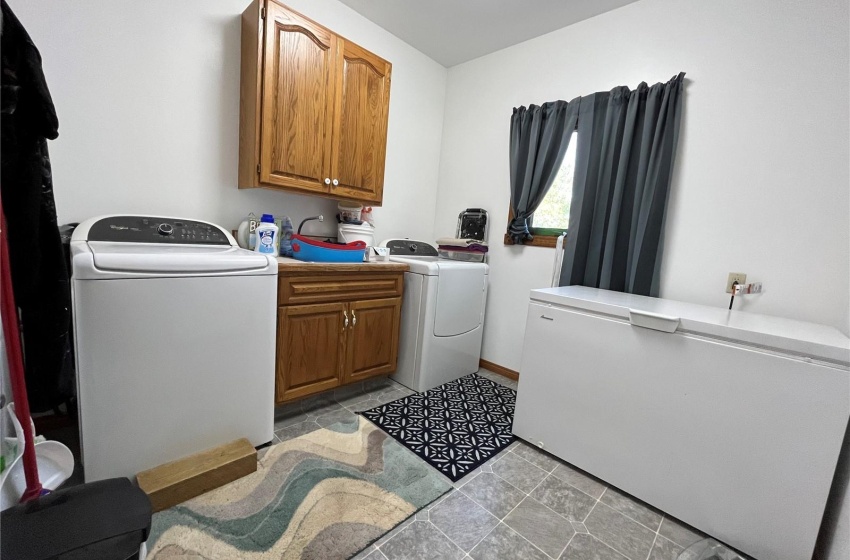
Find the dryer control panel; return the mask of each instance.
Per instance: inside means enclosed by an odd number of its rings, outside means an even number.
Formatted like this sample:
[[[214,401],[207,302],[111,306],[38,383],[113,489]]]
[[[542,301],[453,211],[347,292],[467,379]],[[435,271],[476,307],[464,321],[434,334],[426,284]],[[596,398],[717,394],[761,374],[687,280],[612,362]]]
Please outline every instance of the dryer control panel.
[[[100,241],[134,243],[179,244],[231,245],[224,231],[218,227],[207,223],[190,220],[144,216],[110,216],[97,221],[91,227],[88,234],[88,241]]]
[[[395,255],[402,256],[406,255],[411,256],[438,256],[437,249],[432,245],[426,242],[418,241],[407,239],[389,239],[381,243],[381,245],[389,248],[391,255]]]

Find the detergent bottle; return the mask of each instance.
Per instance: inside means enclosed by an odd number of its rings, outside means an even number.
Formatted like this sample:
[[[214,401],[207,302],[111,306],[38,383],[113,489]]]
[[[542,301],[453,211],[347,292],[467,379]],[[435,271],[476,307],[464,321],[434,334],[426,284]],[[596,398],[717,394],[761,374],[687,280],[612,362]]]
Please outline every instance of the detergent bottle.
[[[279,231],[278,227],[274,222],[274,217],[270,214],[263,214],[261,218],[260,224],[255,231],[257,241],[255,251],[266,254],[277,256],[277,252]]]

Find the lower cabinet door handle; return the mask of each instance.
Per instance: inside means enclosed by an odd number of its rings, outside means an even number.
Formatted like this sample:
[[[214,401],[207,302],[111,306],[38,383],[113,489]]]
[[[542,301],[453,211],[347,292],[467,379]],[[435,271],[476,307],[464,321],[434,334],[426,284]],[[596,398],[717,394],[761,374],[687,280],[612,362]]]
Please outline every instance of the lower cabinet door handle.
[[[347,312],[344,309],[343,313],[344,317],[344,323],[343,330],[344,330],[348,327],[349,323]]]
[[[356,315],[352,309],[352,328],[356,326],[357,318],[356,320]]]

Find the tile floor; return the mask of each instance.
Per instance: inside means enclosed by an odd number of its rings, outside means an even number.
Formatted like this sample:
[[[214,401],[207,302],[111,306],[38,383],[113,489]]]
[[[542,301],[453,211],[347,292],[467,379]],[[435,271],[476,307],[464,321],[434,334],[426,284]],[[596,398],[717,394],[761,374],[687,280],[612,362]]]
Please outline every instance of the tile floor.
[[[453,559],[494,560],[501,559],[546,560],[674,560],[684,549],[705,536],[674,519],[591,476],[519,440],[456,483],[453,490],[391,531],[355,557],[359,560],[400,560]],[[276,440],[283,441],[337,422],[357,420],[356,413],[414,393],[389,379],[377,378],[278,408],[276,416]],[[517,383],[482,369],[479,374],[515,389]]]

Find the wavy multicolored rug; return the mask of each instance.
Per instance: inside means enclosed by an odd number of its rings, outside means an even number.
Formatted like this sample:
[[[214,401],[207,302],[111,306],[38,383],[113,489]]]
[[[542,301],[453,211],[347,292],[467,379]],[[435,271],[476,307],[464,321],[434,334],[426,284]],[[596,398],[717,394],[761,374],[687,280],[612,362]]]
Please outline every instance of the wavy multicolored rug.
[[[148,559],[272,559],[328,560],[348,558],[452,488],[446,479],[363,417],[355,422],[337,424],[270,447],[260,458],[257,472],[206,494],[154,515],[151,537],[148,541]]]

